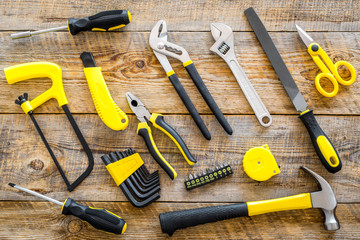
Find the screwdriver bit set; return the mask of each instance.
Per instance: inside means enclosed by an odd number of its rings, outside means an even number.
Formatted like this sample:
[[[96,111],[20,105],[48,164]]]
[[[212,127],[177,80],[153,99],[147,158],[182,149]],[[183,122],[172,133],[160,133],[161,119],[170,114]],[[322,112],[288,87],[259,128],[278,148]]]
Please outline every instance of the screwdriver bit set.
[[[210,168],[205,169],[204,171],[197,174],[196,173],[190,174],[188,178],[186,178],[184,182],[186,190],[190,190],[198,187],[206,185],[206,184],[214,182],[218,180],[226,177],[232,174],[233,172],[231,167],[229,164],[225,163],[224,165],[222,164],[216,166],[210,169]]]

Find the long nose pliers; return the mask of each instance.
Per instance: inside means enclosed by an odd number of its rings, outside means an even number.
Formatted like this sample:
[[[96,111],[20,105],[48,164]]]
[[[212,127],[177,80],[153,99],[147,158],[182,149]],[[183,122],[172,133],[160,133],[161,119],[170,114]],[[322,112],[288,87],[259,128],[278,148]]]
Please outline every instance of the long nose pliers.
[[[185,143],[178,133],[169,125],[163,120],[163,115],[155,113],[150,114],[141,100],[131,93],[127,91],[126,96],[129,106],[140,122],[137,129],[137,134],[143,137],[145,141],[147,147],[153,157],[169,176],[172,180],[177,177],[177,173],[161,154],[156,145],[153,138],[150,126],[149,127],[148,122],[151,122],[154,127],[159,129],[167,135],[176,145],[189,165],[193,165],[196,161],[190,152]]]

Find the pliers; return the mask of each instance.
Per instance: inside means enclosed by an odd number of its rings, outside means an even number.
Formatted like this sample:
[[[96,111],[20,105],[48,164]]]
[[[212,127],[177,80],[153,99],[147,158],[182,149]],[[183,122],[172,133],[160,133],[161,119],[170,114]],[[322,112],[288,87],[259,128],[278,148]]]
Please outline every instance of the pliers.
[[[178,133],[169,125],[163,120],[163,115],[155,113],[150,114],[143,103],[136,96],[127,91],[126,96],[129,106],[140,122],[138,125],[137,132],[138,135],[142,136],[145,141],[147,147],[153,157],[169,176],[172,180],[177,177],[177,173],[161,154],[157,147],[155,143],[152,135],[150,126],[148,124],[150,121],[154,127],[159,129],[167,135],[176,145],[189,165],[193,165],[196,161],[190,152],[185,143]]]
[[[160,63],[166,72],[169,79],[175,88],[181,99],[199,128],[206,139],[211,140],[211,135],[193,104],[172,68],[166,56],[169,56],[180,60],[198,89],[202,96],[217,119],[227,133],[231,135],[233,131],[230,125],[226,119],[208,90],[188,54],[184,48],[173,43],[167,42],[167,28],[165,20],[159,20],[151,31],[149,41],[151,47]]]

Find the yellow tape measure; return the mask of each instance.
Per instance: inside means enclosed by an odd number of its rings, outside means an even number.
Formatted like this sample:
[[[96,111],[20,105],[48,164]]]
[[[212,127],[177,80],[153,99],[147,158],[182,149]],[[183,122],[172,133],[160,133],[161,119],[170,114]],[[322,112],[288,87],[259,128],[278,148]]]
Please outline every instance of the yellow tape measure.
[[[268,146],[269,145],[262,145],[264,146],[252,148],[244,154],[243,163],[244,170],[247,175],[254,180],[259,181],[265,181],[271,178],[271,177],[280,173],[280,170],[278,165]]]

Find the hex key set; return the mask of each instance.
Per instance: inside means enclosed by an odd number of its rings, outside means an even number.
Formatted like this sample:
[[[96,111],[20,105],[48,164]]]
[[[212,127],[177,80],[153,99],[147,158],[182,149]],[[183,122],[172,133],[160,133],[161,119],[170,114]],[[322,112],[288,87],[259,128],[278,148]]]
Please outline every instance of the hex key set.
[[[110,174],[113,178],[116,184],[118,185],[132,205],[136,207],[144,207],[148,205],[159,198],[160,185],[158,171],[150,174],[139,154],[133,149],[129,148],[130,149],[120,152],[118,151],[109,153],[108,155],[103,155],[101,158]]]

